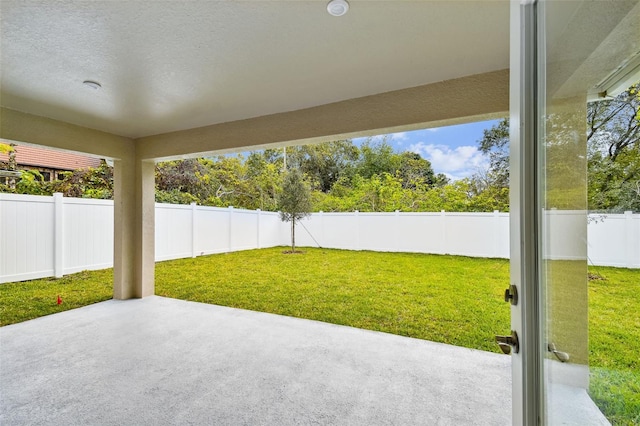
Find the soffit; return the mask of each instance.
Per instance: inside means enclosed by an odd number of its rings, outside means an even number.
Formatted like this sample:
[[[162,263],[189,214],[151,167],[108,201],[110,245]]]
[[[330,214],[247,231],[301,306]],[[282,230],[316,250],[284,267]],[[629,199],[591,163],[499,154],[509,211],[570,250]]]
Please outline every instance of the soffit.
[[[2,68],[0,101],[4,107],[133,138],[290,111],[508,68],[509,1],[350,1],[351,11],[339,19],[326,14],[326,1],[68,1],[20,1],[4,0],[0,3]],[[99,81],[104,87],[97,92],[81,85],[86,78]]]

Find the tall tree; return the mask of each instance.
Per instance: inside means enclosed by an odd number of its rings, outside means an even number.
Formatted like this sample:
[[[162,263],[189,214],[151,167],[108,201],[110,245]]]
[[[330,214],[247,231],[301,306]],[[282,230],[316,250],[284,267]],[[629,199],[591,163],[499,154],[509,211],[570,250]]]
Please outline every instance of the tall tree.
[[[308,184],[304,181],[302,173],[296,169],[291,169],[285,176],[281,193],[278,200],[278,206],[280,210],[280,217],[282,221],[291,223],[291,253],[295,253],[295,226],[296,222],[311,214],[311,193]]]
[[[483,137],[479,142],[479,150],[484,154],[489,156],[489,167],[487,171],[482,171],[482,179],[487,185],[502,188],[509,188],[509,123],[508,118],[503,118],[500,122],[489,129],[485,129],[483,133]]]
[[[589,180],[588,197],[590,209],[620,212],[627,210],[640,211],[640,82],[614,99],[589,103],[587,111],[588,158]]]
[[[266,152],[271,150],[260,152],[251,152],[246,160],[247,173],[252,189],[257,195],[258,199],[255,207],[264,210],[273,211],[277,210],[277,196],[282,184],[282,162],[271,154]]]
[[[407,189],[431,188],[436,185],[447,184],[447,177],[443,175],[436,175],[433,170],[430,162],[417,153],[407,151],[399,154],[399,168],[396,173],[402,181],[402,188]]]
[[[640,211],[640,83],[637,84],[613,99],[595,101],[587,104],[587,128],[588,194],[588,205],[590,210],[617,212],[628,210]],[[509,134],[508,119],[503,119],[495,126],[485,131],[480,144],[480,150],[489,155],[490,163],[488,172],[473,177],[479,181],[484,181],[485,187],[500,188],[508,188],[509,144]],[[565,141],[550,141],[547,151],[548,155],[563,152],[562,144],[572,139],[572,135],[567,133]],[[556,127],[556,134],[563,135],[562,129],[564,118],[549,116],[550,125]],[[569,162],[553,161],[554,167],[574,168]],[[577,175],[580,170],[573,170]]]
[[[360,148],[360,157],[358,161],[357,171],[363,178],[368,179],[375,175],[381,175],[386,172],[394,176],[401,165],[401,157],[394,152],[393,148],[389,143],[387,139],[377,140],[370,138],[364,142]]]
[[[342,177],[351,177],[354,163],[358,159],[359,153],[358,149],[351,140],[340,140],[338,141],[328,142],[290,147],[287,150],[287,159],[289,167],[299,169],[303,174],[309,178],[312,189],[328,193],[336,181]]]

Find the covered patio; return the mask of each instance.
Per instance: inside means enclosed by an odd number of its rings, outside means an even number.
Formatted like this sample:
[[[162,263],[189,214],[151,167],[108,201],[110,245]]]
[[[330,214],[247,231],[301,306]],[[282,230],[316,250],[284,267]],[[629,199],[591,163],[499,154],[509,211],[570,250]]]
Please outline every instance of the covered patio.
[[[0,139],[107,158],[114,163],[114,300],[0,329],[2,424],[334,424],[541,424],[549,413],[562,424],[599,424],[602,419],[582,388],[549,387],[553,396],[545,403],[542,372],[548,360],[539,306],[545,306],[537,262],[541,257],[536,178],[541,172],[535,160],[539,144],[538,88],[539,52],[548,53],[546,95],[560,104],[550,111],[571,111],[575,135],[582,135],[587,95],[606,96],[611,86],[604,77],[615,75],[637,50],[639,4],[636,0],[549,2],[546,22],[536,1],[350,1],[351,9],[344,17],[329,16],[325,1],[93,1],[3,0],[0,4],[1,79]],[[512,329],[521,336],[520,353],[508,357],[325,324],[154,297],[154,174],[156,161],[198,157],[434,127],[506,116],[512,108],[512,281],[519,290],[520,299],[512,308]],[[581,331],[571,338],[583,345],[576,350],[586,372],[587,315],[575,317]],[[549,43],[547,52],[533,40],[537,18],[546,25],[540,33]],[[586,293],[586,275],[578,270],[574,294]],[[586,141],[576,136],[576,159],[583,163]],[[576,181],[578,197],[587,188]],[[584,211],[583,200],[569,206]]]

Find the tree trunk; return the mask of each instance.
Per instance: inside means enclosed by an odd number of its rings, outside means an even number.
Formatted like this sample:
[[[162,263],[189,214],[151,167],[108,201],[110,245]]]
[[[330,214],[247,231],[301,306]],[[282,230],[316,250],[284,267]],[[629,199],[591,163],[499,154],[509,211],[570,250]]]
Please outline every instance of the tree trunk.
[[[291,239],[292,253],[295,253],[295,220],[296,219],[292,218],[291,225]]]

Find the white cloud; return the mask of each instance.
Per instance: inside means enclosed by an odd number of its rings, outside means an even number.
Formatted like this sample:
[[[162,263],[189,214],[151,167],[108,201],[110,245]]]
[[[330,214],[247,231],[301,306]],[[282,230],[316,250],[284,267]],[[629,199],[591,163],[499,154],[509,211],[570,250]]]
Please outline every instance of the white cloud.
[[[431,162],[433,168],[436,173],[443,173],[451,179],[456,180],[470,176],[478,170],[486,168],[488,164],[488,159],[474,146],[460,146],[452,149],[451,147],[445,145],[429,144],[423,142],[419,142],[409,146],[408,150],[419,154]]]
[[[403,141],[408,139],[409,138],[407,134],[407,132],[396,132],[398,133],[393,133],[389,135],[393,140],[398,141]]]

